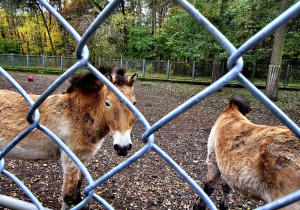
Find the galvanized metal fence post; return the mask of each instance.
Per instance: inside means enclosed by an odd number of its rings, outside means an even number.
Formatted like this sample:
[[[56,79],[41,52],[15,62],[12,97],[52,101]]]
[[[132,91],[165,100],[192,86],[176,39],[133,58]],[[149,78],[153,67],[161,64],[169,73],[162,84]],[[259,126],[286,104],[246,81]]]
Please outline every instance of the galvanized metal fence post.
[[[26,58],[27,70],[29,70],[29,55],[27,53]]]
[[[170,61],[168,60],[166,73],[167,77],[167,79],[169,79],[170,65]]]
[[[61,55],[60,57],[60,69],[63,74],[63,59]]]
[[[142,71],[143,73],[143,79],[145,76],[145,68],[146,66],[145,65],[146,63],[144,59],[143,61]]]
[[[285,80],[285,84],[284,87],[286,88],[288,85],[288,80],[290,69],[290,65],[288,65],[287,68]]]
[[[12,68],[14,68],[14,57],[12,53],[11,55],[11,60]]]
[[[255,73],[256,69],[256,63],[254,63],[253,66],[252,75],[251,82],[254,84]]]
[[[46,70],[46,62],[44,54],[42,57],[42,62],[44,73]]]
[[[195,60],[193,63],[192,76],[192,80],[195,80]]]

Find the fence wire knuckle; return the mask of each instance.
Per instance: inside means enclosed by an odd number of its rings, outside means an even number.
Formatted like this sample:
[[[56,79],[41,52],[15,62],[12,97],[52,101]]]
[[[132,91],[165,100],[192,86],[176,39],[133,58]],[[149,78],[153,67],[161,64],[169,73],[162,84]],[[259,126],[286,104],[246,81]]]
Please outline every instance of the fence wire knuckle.
[[[223,34],[186,0],[176,0],[180,5],[193,17],[230,53],[230,57],[227,63],[228,73],[172,111],[151,126],[147,120],[139,110],[102,74],[98,72],[96,68],[88,62],[89,56],[89,51],[86,45],[95,32],[114,10],[121,0],[112,0],[98,16],[81,37],[63,17],[45,0],[39,0],[40,4],[50,12],[74,38],[78,44],[75,51],[77,62],[74,64],[65,72],[34,102],[20,85],[0,66],[0,72],[5,79],[11,83],[24,98],[30,106],[27,116],[27,120],[31,124],[5,148],[0,154],[0,172],[15,182],[30,199],[38,209],[43,209],[42,205],[29,189],[14,175],[7,171],[4,166],[4,156],[27,135],[35,129],[39,129],[50,137],[76,164],[80,169],[89,185],[82,191],[86,196],[83,201],[72,209],[80,209],[87,204],[93,199],[98,202],[106,209],[113,209],[102,197],[93,192],[95,188],[139,159],[151,150],[159,155],[195,190],[211,209],[216,209],[216,207],[208,196],[204,192],[201,188],[170,156],[154,143],[154,136],[155,132],[205,98],[217,91],[233,79],[235,79],[250,92],[300,138],[300,129],[294,122],[247,79],[242,75],[243,61],[242,56],[288,21],[300,13],[300,1],[295,4],[266,26],[237,49],[233,45]],[[145,131],[141,137],[144,144],[142,148],[130,157],[95,181],[92,178],[89,172],[83,164],[63,142],[53,133],[47,128],[40,124],[40,115],[38,109],[45,99],[51,94],[65,81],[76,72],[85,66],[91,72],[119,97],[128,107],[134,114],[144,127]],[[257,209],[276,209],[300,200],[300,190],[285,197]],[[34,58],[29,55],[26,60]],[[190,64],[195,66],[195,63]]]

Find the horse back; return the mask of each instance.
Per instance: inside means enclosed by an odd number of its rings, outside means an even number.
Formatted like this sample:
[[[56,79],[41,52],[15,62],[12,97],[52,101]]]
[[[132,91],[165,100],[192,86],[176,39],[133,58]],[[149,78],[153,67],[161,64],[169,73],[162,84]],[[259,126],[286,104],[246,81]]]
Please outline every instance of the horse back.
[[[258,200],[262,199],[268,202],[275,200],[278,195],[286,195],[300,189],[300,158],[299,154],[300,148],[300,141],[289,129],[283,126],[268,126],[256,125],[252,123],[245,117],[236,110],[231,109],[224,112],[218,119],[215,125],[214,133],[215,149],[215,153],[219,169],[223,177],[228,184],[237,191],[245,196]]]

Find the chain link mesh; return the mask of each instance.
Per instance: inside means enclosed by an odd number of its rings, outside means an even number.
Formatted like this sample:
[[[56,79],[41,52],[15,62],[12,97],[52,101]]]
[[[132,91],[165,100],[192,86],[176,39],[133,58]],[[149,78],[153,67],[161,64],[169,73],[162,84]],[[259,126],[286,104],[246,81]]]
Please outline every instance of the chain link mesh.
[[[156,131],[187,110],[191,107],[218,90],[232,80],[235,79],[264,104],[276,116],[300,138],[300,129],[296,124],[248,80],[241,73],[243,66],[243,61],[242,56],[285,23],[300,13],[300,1],[295,4],[252,37],[237,49],[233,45],[224,35],[188,2],[185,0],[176,0],[180,5],[206,29],[231,55],[227,63],[228,72],[217,81],[166,115],[151,126],[141,112],[129,102],[117,88],[113,85],[92,65],[88,62],[89,54],[86,44],[98,28],[120,2],[120,0],[114,0],[110,2],[89,27],[81,37],[63,17],[53,9],[46,0],[38,0],[42,5],[57,18],[60,23],[67,29],[78,43],[76,50],[76,60],[73,65],[56,80],[40,97],[35,103],[16,81],[0,66],[0,72],[17,90],[26,100],[31,107],[28,112],[27,119],[30,123],[29,127],[25,130],[4,149],[0,154],[0,172],[15,182],[31,200],[38,209],[44,209],[39,201],[21,181],[8,171],[4,169],[4,157],[12,148],[28,134],[32,131],[37,128],[41,130],[49,136],[67,153],[80,169],[88,183],[88,185],[83,192],[86,196],[83,201],[72,209],[80,209],[87,204],[93,199],[99,202],[107,209],[113,208],[102,198],[93,192],[95,188],[136,161],[143,156],[150,150],[154,151],[159,155],[184,178],[187,183],[198,193],[212,210],[217,208],[200,187],[185,171],[160,148],[154,142],[154,135]],[[93,180],[89,172],[81,162],[61,140],[39,122],[40,117],[38,109],[42,102],[66,80],[82,67],[86,68],[95,75],[123,101],[135,115],[145,128],[145,131],[141,138],[145,145],[140,150],[97,180]],[[287,205],[300,199],[300,190],[260,208],[258,209],[275,209]],[[124,60],[124,64],[130,66],[137,68],[141,67],[143,61],[133,63],[129,60]],[[153,62],[146,68],[152,68],[159,71],[160,62]],[[182,66],[182,72],[190,74],[192,63],[188,66]],[[58,64],[61,61],[53,59],[54,65]],[[11,63],[10,56],[6,60]],[[173,65],[169,66],[172,70]],[[165,70],[167,68],[161,67]]]

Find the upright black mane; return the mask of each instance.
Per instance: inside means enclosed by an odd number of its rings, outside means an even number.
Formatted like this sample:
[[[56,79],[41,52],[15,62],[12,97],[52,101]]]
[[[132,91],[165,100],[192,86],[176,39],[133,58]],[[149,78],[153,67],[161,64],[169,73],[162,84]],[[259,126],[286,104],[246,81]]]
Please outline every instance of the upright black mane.
[[[125,78],[126,71],[127,73],[127,68],[123,67],[118,67],[120,68],[117,68],[112,72],[115,73],[115,79],[114,83],[119,85],[123,85],[127,84],[127,81],[128,83],[126,76]]]
[[[90,72],[82,75],[78,75],[74,76],[69,79],[70,84],[71,85],[67,88],[66,93],[70,93],[79,88],[85,92],[94,92],[99,91],[102,85],[98,78],[93,74]],[[113,82],[119,85],[123,85],[127,83],[127,79],[125,76],[126,71],[127,73],[127,69],[123,67],[120,67],[115,69],[112,67],[106,66],[102,66],[98,68],[99,72],[100,72],[105,75],[110,75],[115,78]]]
[[[229,106],[236,105],[239,109],[240,112],[244,115],[248,114],[251,110],[250,103],[249,101],[239,96],[234,96],[230,99]]]

